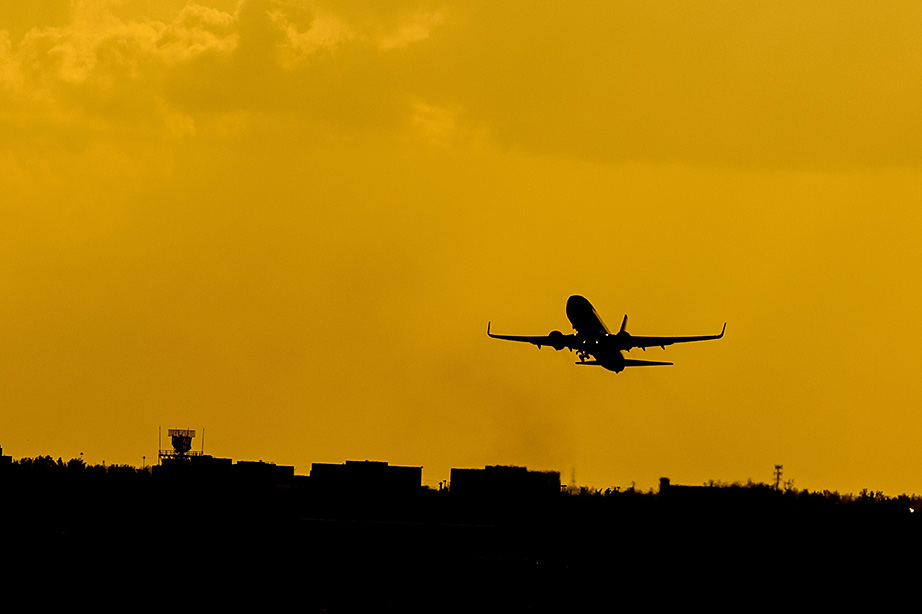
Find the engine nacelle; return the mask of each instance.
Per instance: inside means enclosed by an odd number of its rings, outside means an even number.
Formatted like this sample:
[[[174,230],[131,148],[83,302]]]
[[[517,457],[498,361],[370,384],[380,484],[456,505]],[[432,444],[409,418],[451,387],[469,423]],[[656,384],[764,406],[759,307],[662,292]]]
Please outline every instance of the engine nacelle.
[[[561,331],[555,330],[548,333],[549,345],[558,351],[559,351],[567,347],[566,340],[564,335]]]

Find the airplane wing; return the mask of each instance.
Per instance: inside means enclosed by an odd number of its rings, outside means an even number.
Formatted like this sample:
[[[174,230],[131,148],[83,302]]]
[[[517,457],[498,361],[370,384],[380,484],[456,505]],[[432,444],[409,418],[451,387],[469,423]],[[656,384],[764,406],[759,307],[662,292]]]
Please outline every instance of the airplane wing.
[[[630,348],[663,347],[677,343],[719,339],[723,337],[726,326],[726,322],[720,334],[714,335],[670,337],[636,336],[630,335]]]
[[[624,367],[643,366],[671,366],[675,363],[668,362],[652,361],[629,359],[624,359]],[[576,365],[601,365],[600,361],[592,360],[590,361],[575,362]]]
[[[489,337],[497,339],[529,343],[538,346],[539,350],[543,346],[548,346],[560,350],[566,348],[573,349],[571,342],[575,335],[565,335],[559,331],[554,331],[548,335],[542,336],[530,336],[504,335],[494,334],[490,332],[490,323],[488,323],[487,333]]]

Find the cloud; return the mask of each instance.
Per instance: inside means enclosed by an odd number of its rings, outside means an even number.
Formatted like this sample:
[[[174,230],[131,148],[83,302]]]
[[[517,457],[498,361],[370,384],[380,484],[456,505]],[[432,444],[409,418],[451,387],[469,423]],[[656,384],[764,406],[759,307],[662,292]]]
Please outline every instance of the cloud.
[[[145,130],[152,134],[177,123],[177,112],[198,120],[225,113],[279,111],[297,114],[302,119],[345,125],[395,124],[401,111],[406,120],[413,113],[406,93],[387,76],[401,70],[388,57],[390,53],[426,39],[442,19],[438,12],[411,10],[380,19],[373,13],[340,14],[329,7],[288,0],[243,0],[232,13],[194,3],[186,4],[168,20],[120,18],[108,5],[77,1],[70,23],[29,29],[17,43],[5,32],[0,35],[0,81],[6,86],[0,101],[0,122],[54,136],[72,128],[97,133]]]
[[[61,26],[73,20],[72,0],[44,0],[40,2],[19,3],[9,2],[0,3],[0,29],[5,30],[14,42],[18,42],[26,32],[35,28],[41,29],[56,26]]]
[[[169,23],[160,31],[156,41],[156,47],[164,56],[168,64],[178,64],[192,59],[203,54],[227,55],[237,48],[239,40],[235,16],[216,9],[194,4],[186,5],[173,22]]]
[[[918,164],[922,157],[922,117],[915,111],[922,94],[922,18],[912,2],[846,3],[755,2],[742,7],[733,2],[645,3],[545,3],[531,12],[497,3],[471,2],[460,5],[413,1],[370,5],[360,2],[244,0],[235,6],[215,0],[207,4],[153,3],[159,10],[129,12],[123,5],[76,1],[72,10],[51,12],[22,34],[0,36],[0,122],[16,131],[26,125],[54,135],[66,123],[91,132],[146,130],[185,139],[195,132],[174,127],[207,124],[229,114],[287,114],[286,122],[345,133],[380,129],[410,131],[420,128],[420,108],[450,110],[457,128],[488,136],[502,147],[587,160],[781,168],[834,169]]]
[[[502,144],[552,155],[618,162],[629,161],[794,168],[835,168],[919,163],[922,158],[922,122],[913,102],[922,99],[922,46],[916,34],[922,25],[922,16],[913,2],[837,3],[755,2],[711,2],[543,3],[540,10],[522,12],[516,7],[493,3],[465,3],[465,9],[430,38],[416,69],[430,103],[462,106]]]

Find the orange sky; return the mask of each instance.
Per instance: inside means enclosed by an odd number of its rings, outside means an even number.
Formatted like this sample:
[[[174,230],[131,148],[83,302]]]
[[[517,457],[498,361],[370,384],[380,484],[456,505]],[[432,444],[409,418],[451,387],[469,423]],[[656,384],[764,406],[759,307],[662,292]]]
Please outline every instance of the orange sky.
[[[158,427],[205,428],[205,452],[241,460],[267,460],[308,472],[311,463],[371,459],[424,467],[424,481],[434,485],[454,468],[516,463],[598,487],[736,480],[770,481],[775,463],[798,488],[922,493],[922,469],[913,452],[921,436],[922,197],[922,14],[916,2],[540,2],[525,13],[504,3],[180,0],[58,1],[0,4],[0,410],[0,446],[15,458],[40,454],[137,465],[156,456]],[[573,366],[574,355],[487,339],[486,321],[502,334],[569,332],[564,301],[575,293],[586,295],[613,328],[626,312],[635,335],[712,334],[728,321],[724,340],[632,353],[676,366],[614,372]]]

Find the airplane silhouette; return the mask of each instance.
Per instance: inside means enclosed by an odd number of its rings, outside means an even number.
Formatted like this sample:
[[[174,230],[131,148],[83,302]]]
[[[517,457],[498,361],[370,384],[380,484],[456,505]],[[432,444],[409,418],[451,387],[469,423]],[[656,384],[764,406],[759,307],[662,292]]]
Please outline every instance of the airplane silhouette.
[[[619,374],[625,367],[642,366],[673,365],[671,362],[649,361],[626,358],[620,353],[634,348],[661,347],[672,344],[723,338],[726,326],[725,322],[720,334],[715,335],[672,337],[634,336],[626,331],[627,315],[625,316],[618,334],[612,334],[603,322],[587,298],[575,294],[567,300],[566,313],[576,334],[565,334],[557,330],[552,331],[546,336],[520,336],[491,334],[489,321],[487,333],[490,338],[531,343],[540,348],[546,345],[559,351],[565,348],[571,351],[576,350],[580,360],[577,365],[597,365]]]

